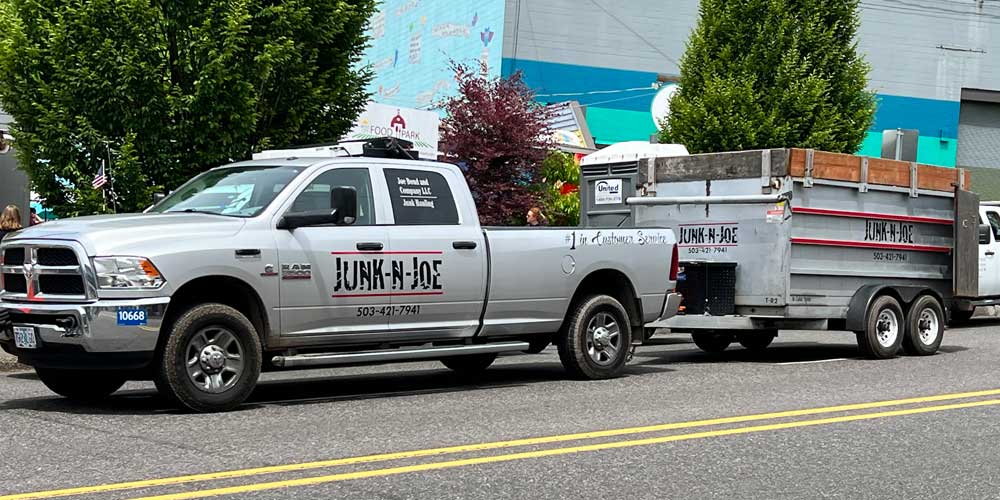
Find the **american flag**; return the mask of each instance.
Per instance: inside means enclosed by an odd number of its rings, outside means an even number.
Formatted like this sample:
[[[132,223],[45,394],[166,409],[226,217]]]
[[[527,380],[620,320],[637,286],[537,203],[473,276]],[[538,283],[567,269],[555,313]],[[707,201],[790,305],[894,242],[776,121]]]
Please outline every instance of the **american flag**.
[[[100,189],[108,183],[108,179],[106,175],[104,162],[102,160],[101,166],[98,172],[95,176],[92,182],[92,187],[95,189]]]

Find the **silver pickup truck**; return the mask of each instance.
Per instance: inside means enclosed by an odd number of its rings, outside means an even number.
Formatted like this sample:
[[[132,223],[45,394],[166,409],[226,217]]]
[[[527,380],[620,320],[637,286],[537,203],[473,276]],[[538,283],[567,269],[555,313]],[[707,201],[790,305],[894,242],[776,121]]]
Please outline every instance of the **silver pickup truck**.
[[[262,370],[436,359],[462,374],[484,370],[503,352],[537,352],[554,342],[566,370],[576,378],[597,379],[620,376],[634,346],[645,340],[645,324],[674,315],[681,300],[674,292],[677,268],[675,237],[671,229],[525,228],[480,228],[475,204],[461,172],[455,165],[396,158],[389,157],[287,158],[241,162],[213,169],[192,179],[142,214],[84,217],[45,223],[8,236],[0,247],[0,346],[35,368],[41,380],[56,393],[81,401],[107,397],[129,380],[153,380],[161,394],[192,411],[223,411],[237,406],[250,395]]]

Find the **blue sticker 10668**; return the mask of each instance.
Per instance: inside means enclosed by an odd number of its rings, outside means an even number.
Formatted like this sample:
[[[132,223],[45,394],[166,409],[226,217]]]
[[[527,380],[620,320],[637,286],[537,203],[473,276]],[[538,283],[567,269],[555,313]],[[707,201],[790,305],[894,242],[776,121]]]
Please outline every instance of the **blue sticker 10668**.
[[[147,325],[148,322],[147,311],[140,308],[118,308],[117,313],[117,324],[120,326],[142,326]]]

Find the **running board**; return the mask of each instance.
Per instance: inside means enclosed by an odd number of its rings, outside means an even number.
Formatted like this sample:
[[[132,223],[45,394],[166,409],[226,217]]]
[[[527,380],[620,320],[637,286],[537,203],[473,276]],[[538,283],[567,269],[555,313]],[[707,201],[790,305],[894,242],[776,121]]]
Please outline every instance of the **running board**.
[[[331,366],[339,365],[377,363],[397,361],[427,360],[453,356],[510,352],[527,350],[531,346],[526,342],[505,342],[490,344],[465,345],[411,349],[338,353],[317,353],[287,356],[276,356],[272,358],[272,363],[276,366],[282,368]]]

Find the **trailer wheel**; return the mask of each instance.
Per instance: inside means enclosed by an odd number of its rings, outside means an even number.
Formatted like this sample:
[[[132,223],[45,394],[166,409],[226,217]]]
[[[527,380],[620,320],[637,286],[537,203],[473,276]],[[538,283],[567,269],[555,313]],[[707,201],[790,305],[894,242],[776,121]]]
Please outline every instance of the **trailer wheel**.
[[[36,373],[43,384],[53,392],[73,401],[80,402],[93,402],[106,398],[122,387],[127,380],[124,376],[114,372],[106,371],[93,371],[54,369],[36,368]]]
[[[761,351],[767,348],[777,336],[777,331],[773,330],[766,330],[748,334],[741,334],[736,337],[741,346],[748,350],[755,351]]]
[[[256,330],[247,318],[234,308],[219,303],[208,303],[195,306],[183,313],[173,325],[158,362],[157,387],[165,392],[168,400],[179,402],[184,407],[196,412],[214,412],[231,410],[247,399],[256,385],[262,366],[262,351]]]
[[[575,377],[592,380],[613,378],[621,375],[624,370],[632,344],[632,332],[630,319],[628,313],[618,300],[608,295],[592,295],[584,298],[575,304],[567,326],[556,341],[561,362],[569,374]]]
[[[462,375],[475,375],[483,372],[494,362],[497,357],[497,353],[487,353],[483,354],[477,354],[447,357],[440,360],[448,368]]]
[[[716,333],[693,333],[692,338],[694,342],[702,351],[710,353],[719,353],[725,350],[733,342],[734,338],[733,334],[723,333]]]
[[[899,302],[891,296],[883,295],[873,301],[868,312],[867,326],[865,331],[857,333],[858,344],[861,351],[866,357],[873,359],[887,359],[896,356],[901,348],[905,330],[904,316]]]
[[[942,306],[933,296],[925,295],[917,299],[911,306],[907,316],[907,330],[903,345],[904,350],[911,355],[927,356],[936,353],[943,339],[944,329],[944,315]]]

